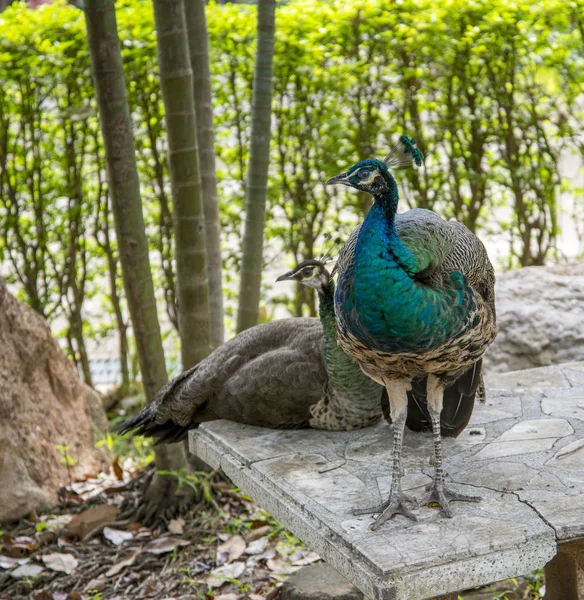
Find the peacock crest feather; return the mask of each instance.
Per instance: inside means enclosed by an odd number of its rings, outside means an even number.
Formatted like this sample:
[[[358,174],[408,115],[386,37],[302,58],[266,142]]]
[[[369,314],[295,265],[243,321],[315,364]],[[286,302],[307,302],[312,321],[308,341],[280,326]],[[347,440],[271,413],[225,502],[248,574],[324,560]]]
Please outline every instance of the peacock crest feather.
[[[395,169],[409,167],[413,165],[420,167],[423,163],[423,154],[416,146],[416,140],[411,138],[406,135],[401,135],[397,143],[385,157],[382,162],[389,168]]]

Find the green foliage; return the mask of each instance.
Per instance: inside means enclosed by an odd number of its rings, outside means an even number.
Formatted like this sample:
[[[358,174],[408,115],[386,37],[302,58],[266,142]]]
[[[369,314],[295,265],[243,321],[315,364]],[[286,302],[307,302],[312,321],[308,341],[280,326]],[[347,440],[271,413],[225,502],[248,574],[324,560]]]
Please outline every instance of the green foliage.
[[[283,253],[296,263],[319,253],[326,231],[346,235],[368,209],[368,199],[323,187],[326,179],[357,159],[385,154],[391,133],[406,132],[415,136],[426,156],[425,168],[401,174],[405,205],[427,207],[464,222],[472,230],[501,234],[508,242],[509,266],[539,264],[554,253],[558,229],[557,195],[568,186],[557,168],[560,153],[584,153],[582,94],[584,83],[584,0],[531,2],[527,0],[447,0],[442,3],[419,0],[388,4],[380,0],[333,1],[295,0],[278,5],[276,35],[272,154],[270,169],[267,261]],[[10,277],[30,304],[49,317],[65,314],[71,354],[81,361],[83,335],[102,336],[113,326],[87,328],[82,306],[88,296],[96,295],[112,303],[121,293],[103,159],[82,13],[62,2],[31,10],[20,2],[0,15],[0,259],[9,262]],[[255,38],[255,7],[229,3],[208,5],[208,15],[226,281],[231,288],[237,275],[248,147]],[[171,207],[162,102],[157,74],[154,24],[151,2],[122,0],[117,11],[155,279],[172,322],[176,325]],[[315,314],[314,299],[307,288],[300,288],[290,309],[296,314]],[[95,275],[115,268],[114,288],[104,292]]]

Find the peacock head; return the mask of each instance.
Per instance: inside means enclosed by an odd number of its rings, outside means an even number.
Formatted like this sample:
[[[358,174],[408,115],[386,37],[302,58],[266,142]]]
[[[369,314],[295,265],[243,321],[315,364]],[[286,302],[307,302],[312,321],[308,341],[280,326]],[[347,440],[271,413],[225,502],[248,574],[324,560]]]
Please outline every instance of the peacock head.
[[[397,144],[387,156],[382,161],[375,159],[368,159],[357,163],[346,171],[328,180],[325,185],[340,184],[348,186],[375,196],[395,187],[396,181],[389,168],[397,168],[409,166],[413,164],[422,165],[423,156],[420,150],[415,147],[416,141],[405,135],[401,135]]]
[[[331,277],[323,262],[314,259],[310,259],[301,263],[292,270],[278,277],[275,282],[293,280],[307,286],[314,288],[318,291],[326,288],[330,285]]]

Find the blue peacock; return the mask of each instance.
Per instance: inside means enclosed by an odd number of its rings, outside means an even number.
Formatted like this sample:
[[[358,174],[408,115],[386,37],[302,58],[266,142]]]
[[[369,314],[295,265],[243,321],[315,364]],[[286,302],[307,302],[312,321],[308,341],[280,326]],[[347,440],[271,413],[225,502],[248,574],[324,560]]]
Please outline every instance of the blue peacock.
[[[408,505],[411,500],[403,494],[401,487],[401,456],[404,427],[408,418],[408,400],[428,416],[433,434],[435,458],[435,475],[427,496],[421,503],[437,502],[446,516],[453,516],[449,501],[480,501],[478,497],[466,496],[448,488],[444,481],[440,427],[443,407],[450,412],[450,421],[458,432],[468,423],[476,392],[482,393],[480,370],[482,356],[496,335],[496,316],[494,300],[494,271],[482,242],[462,224],[444,220],[432,211],[417,208],[397,216],[399,196],[397,182],[390,169],[422,163],[423,156],[410,138],[402,134],[396,147],[383,161],[372,159],[359,162],[346,171],[330,179],[327,184],[342,184],[370,194],[374,202],[364,222],[352,235],[341,251],[337,265],[338,279],[334,300],[339,344],[347,353],[356,358],[364,372],[387,389],[394,428],[391,490],[387,502],[373,507],[356,509],[355,514],[381,513],[371,528],[376,529],[395,514],[416,518]]]

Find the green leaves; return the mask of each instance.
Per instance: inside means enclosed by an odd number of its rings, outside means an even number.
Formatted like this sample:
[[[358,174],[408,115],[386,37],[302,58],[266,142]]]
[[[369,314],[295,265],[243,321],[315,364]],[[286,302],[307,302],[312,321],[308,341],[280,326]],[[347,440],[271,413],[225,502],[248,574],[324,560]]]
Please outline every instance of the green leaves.
[[[390,5],[382,0],[331,1],[291,0],[278,7],[267,237],[274,255],[281,250],[297,261],[319,254],[325,232],[348,233],[368,208],[368,199],[323,187],[322,181],[360,158],[385,155],[391,134],[406,133],[415,136],[426,157],[424,169],[401,173],[403,206],[423,206],[463,221],[469,228],[501,234],[509,242],[510,264],[540,263],[553,250],[558,230],[556,196],[567,184],[556,168],[561,151],[584,153],[581,131],[584,82],[584,0],[532,2],[528,0],[447,0],[441,4],[427,0],[404,0]],[[37,309],[49,315],[61,310],[63,283],[86,278],[91,293],[91,273],[104,270],[107,261],[99,243],[109,225],[102,144],[97,119],[82,12],[62,1],[31,10],[23,3],[12,4],[0,17],[0,256],[11,263],[11,275]],[[252,4],[209,4],[208,13],[222,227],[228,268],[238,260],[248,150],[255,35],[255,8]],[[172,224],[163,111],[157,73],[156,42],[151,2],[124,0],[116,4],[147,224],[158,281],[171,308],[174,304]],[[293,309],[298,312],[315,310],[312,298],[299,295]],[[66,258],[72,243],[77,261]],[[79,173],[75,190],[74,165]]]

